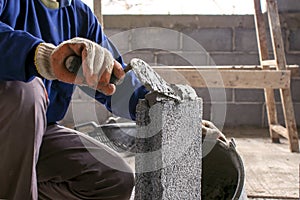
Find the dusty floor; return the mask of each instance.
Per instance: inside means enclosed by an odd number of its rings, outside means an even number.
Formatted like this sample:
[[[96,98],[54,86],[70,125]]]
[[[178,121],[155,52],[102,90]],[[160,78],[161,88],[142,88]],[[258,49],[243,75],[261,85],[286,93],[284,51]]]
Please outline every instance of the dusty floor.
[[[281,139],[281,144],[275,144],[271,143],[268,133],[268,129],[261,129],[241,128],[239,129],[232,129],[224,130],[224,133],[229,137],[234,137],[236,141],[238,150],[244,162],[246,173],[246,191],[248,196],[252,198],[269,199],[300,199],[299,191],[300,189],[300,153],[292,153],[289,151],[288,142],[286,139]]]
[[[300,153],[290,153],[289,150],[287,140],[281,139],[281,144],[272,144],[269,138],[268,129],[238,128],[234,129],[227,129],[223,130],[227,138],[232,138],[236,139],[237,149],[243,160],[245,166],[246,176],[246,183],[245,188],[249,199],[254,200],[288,199],[293,199],[297,200],[300,199],[299,191],[300,189]],[[126,158],[130,165],[134,168],[134,157],[128,157]]]

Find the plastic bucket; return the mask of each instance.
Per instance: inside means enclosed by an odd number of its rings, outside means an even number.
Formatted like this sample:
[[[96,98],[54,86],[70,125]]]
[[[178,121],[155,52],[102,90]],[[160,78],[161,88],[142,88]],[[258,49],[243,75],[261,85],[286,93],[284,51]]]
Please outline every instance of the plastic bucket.
[[[226,199],[243,200],[247,198],[244,188],[245,182],[245,173],[244,166],[242,160],[240,156],[236,150],[236,146],[234,140],[228,141],[223,141],[219,139],[205,139],[203,143],[203,152],[209,150],[208,154],[202,158],[202,182],[201,195],[203,200]]]

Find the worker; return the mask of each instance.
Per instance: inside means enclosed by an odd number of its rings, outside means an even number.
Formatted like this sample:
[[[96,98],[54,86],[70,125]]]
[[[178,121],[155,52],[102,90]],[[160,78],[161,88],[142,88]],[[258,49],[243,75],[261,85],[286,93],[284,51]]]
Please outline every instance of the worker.
[[[134,182],[134,177],[130,168],[123,159],[110,149],[81,133],[57,124],[63,118],[68,108],[75,84],[107,107],[107,109],[121,116],[135,119],[135,107],[139,98],[143,98],[147,92],[132,74],[125,75],[122,69],[125,65],[121,57],[103,32],[101,26],[88,6],[79,0],[0,0],[0,149],[0,199],[21,200],[54,199],[52,200],[91,199],[121,200],[130,198]],[[133,87],[132,92],[126,101],[121,98],[123,89],[119,89],[113,84],[108,83],[112,72],[117,79],[126,79],[127,87]],[[65,62],[72,54],[82,58],[82,75],[77,75],[68,71]],[[100,156],[103,160],[109,160],[109,164],[101,162],[93,156],[90,152]],[[118,95],[119,100],[112,102],[113,95]]]

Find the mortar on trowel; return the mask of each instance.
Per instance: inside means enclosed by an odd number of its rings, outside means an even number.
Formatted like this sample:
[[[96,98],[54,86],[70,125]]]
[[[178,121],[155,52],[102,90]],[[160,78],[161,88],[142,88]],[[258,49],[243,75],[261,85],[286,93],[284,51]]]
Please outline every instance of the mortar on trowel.
[[[202,181],[201,198],[205,200],[208,199],[246,199],[244,191],[244,167],[241,159],[235,148],[235,144],[233,140],[228,142],[226,138],[222,140],[215,137],[207,137],[203,142],[203,152],[210,148],[210,152],[202,158]],[[153,106],[158,101],[169,99],[175,101],[194,100],[198,97],[194,89],[188,85],[170,84],[168,83],[153,70],[147,63],[140,59],[134,58],[128,64],[124,70],[125,73],[131,70],[145,87],[149,92],[145,97],[148,102],[149,106]],[[81,58],[73,56],[67,60],[66,65],[73,73],[80,71]],[[112,75],[110,82],[115,84],[119,84],[117,79]],[[131,133],[132,138],[132,132],[136,132],[134,129]]]

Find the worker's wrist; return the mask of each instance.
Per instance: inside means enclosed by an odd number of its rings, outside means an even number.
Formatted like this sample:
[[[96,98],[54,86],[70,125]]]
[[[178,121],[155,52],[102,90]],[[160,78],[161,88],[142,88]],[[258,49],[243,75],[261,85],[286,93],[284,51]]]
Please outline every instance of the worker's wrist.
[[[36,69],[41,76],[49,80],[53,80],[57,78],[56,77],[52,69],[50,61],[50,58],[53,51],[56,47],[53,44],[49,43],[40,43],[37,47],[35,53],[34,61]]]

